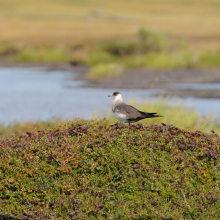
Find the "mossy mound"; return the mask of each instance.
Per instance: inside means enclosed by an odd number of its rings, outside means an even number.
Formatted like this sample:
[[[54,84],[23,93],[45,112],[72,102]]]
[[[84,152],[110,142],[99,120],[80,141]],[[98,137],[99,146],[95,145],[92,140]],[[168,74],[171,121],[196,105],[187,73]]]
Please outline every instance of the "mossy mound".
[[[96,120],[88,121],[76,120],[55,128],[16,136],[11,138],[4,138],[0,140],[0,219],[7,219],[107,219],[219,219],[220,211],[220,195],[219,191],[220,177],[220,137],[214,133],[209,135],[198,131],[192,132],[182,130],[172,125],[162,125],[144,126],[140,124],[136,124],[129,127],[117,124],[109,126],[107,120]]]

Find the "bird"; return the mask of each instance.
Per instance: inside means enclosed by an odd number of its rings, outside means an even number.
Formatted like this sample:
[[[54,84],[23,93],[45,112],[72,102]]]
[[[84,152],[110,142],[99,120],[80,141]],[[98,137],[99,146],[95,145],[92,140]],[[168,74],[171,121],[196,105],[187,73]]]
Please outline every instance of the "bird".
[[[113,94],[108,96],[109,97],[113,97],[114,99],[112,107],[112,111],[115,118],[122,122],[123,124],[128,123],[133,123],[146,118],[161,117],[163,117],[155,113],[149,113],[140,111],[134,107],[123,103],[122,98],[122,94],[119,92],[114,92]]]

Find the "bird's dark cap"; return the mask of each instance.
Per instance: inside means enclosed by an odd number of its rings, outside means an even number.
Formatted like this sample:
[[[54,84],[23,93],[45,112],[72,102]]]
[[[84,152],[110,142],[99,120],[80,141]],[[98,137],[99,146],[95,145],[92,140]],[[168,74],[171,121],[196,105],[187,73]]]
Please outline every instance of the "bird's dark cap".
[[[118,94],[122,94],[121,93],[117,91],[113,93],[113,96],[117,96]]]

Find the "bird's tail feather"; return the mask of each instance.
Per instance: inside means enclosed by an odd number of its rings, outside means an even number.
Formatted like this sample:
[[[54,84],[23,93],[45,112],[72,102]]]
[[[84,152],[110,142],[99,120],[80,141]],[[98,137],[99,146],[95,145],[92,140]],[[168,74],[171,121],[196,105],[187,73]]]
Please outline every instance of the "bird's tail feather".
[[[160,115],[159,115],[156,113],[152,113],[142,112],[143,116],[143,117],[147,118],[160,117],[164,117]]]

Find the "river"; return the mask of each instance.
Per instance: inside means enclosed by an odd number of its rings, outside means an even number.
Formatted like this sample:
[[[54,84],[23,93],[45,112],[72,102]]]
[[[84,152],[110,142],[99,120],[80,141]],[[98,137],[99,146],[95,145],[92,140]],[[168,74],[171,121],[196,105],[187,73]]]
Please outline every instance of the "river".
[[[77,76],[78,73],[74,73],[66,71],[49,71],[44,68],[36,68],[30,67],[26,68],[22,67],[17,68],[13,67],[0,67],[0,123],[7,124],[18,122],[45,120],[50,120],[56,118],[60,118],[66,120],[76,118],[81,118],[88,119],[93,117],[95,111],[98,116],[103,117],[106,113],[111,111],[112,98],[108,98],[108,95],[115,91],[117,89],[83,88],[79,88],[83,81],[74,80],[74,76]],[[176,97],[172,97],[169,104],[180,103],[185,107],[190,107],[196,109],[200,114],[207,115],[211,112],[215,112],[216,117],[220,116],[220,99],[195,98],[191,97],[184,98]],[[151,94],[160,94],[160,90],[148,90],[144,89],[140,90],[131,90],[117,88],[122,93],[125,102],[132,98],[136,98],[140,103],[147,99],[155,102],[159,97]]]

